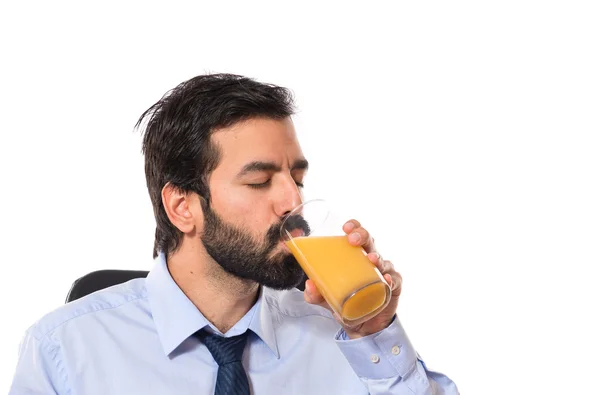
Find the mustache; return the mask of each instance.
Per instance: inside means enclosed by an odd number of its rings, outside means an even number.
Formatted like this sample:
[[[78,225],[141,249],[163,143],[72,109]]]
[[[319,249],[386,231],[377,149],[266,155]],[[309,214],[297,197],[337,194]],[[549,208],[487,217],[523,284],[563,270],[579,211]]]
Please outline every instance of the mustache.
[[[293,215],[288,217],[284,224],[283,219],[269,228],[266,239],[269,245],[273,247],[277,245],[281,239],[281,235],[280,230],[283,225],[285,230],[291,234],[298,230],[302,233],[295,236],[306,236],[310,235],[311,231],[310,227],[307,221],[300,215]]]

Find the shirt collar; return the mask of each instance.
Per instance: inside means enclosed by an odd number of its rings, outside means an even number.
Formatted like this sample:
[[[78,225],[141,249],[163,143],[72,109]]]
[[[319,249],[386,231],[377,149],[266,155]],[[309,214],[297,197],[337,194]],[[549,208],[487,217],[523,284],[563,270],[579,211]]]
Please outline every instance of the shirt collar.
[[[169,272],[164,254],[160,253],[155,260],[154,267],[147,276],[146,283],[150,308],[165,355],[169,355],[188,338],[199,330],[208,326],[216,330],[212,325],[186,296],[172,278]],[[249,312],[230,330],[228,334],[239,334],[250,328],[270,349],[278,359],[279,355],[272,319],[271,312],[264,290],[261,286],[260,294],[257,302]]]
[[[267,299],[266,294],[267,289],[261,286],[260,294],[256,305],[257,309],[250,322],[249,329],[253,331],[269,348],[278,360],[280,357],[278,350],[275,332],[273,326],[273,315],[277,310],[272,311]]]

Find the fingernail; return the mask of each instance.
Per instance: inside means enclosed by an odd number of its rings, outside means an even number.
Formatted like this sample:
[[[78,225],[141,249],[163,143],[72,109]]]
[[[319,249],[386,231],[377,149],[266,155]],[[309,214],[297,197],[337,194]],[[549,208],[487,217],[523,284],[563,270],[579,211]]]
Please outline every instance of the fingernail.
[[[360,238],[361,238],[359,234],[355,232],[350,235],[350,241],[356,243],[360,242]]]
[[[353,222],[350,221],[346,223],[345,226],[346,227],[351,231],[355,228],[355,226]]]

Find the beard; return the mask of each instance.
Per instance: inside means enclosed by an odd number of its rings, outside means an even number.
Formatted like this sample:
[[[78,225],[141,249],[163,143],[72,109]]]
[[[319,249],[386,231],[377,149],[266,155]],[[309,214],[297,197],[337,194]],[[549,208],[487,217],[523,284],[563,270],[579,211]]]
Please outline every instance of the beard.
[[[303,290],[303,284],[307,277],[294,256],[287,251],[274,252],[281,240],[280,232],[281,222],[273,225],[268,230],[262,243],[256,242],[249,231],[245,231],[223,220],[209,207],[205,207],[204,229],[201,239],[208,254],[227,272],[239,278],[250,280],[267,287],[279,290],[289,289],[297,287]],[[286,222],[301,230],[305,235],[310,232],[307,222],[300,216]]]

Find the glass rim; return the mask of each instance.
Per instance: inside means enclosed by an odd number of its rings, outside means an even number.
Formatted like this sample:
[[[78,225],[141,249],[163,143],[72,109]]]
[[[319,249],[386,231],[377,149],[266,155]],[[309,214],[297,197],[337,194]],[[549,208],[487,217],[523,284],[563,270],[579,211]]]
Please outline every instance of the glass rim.
[[[310,203],[314,203],[319,202],[324,204],[328,212],[326,218],[329,217],[329,207],[326,200],[322,198],[314,198],[316,199],[311,199],[303,202],[295,207],[284,216],[282,220],[280,225],[279,230],[280,235],[289,240],[293,238],[285,228],[286,223],[288,219],[292,216],[297,214],[300,210]]]

